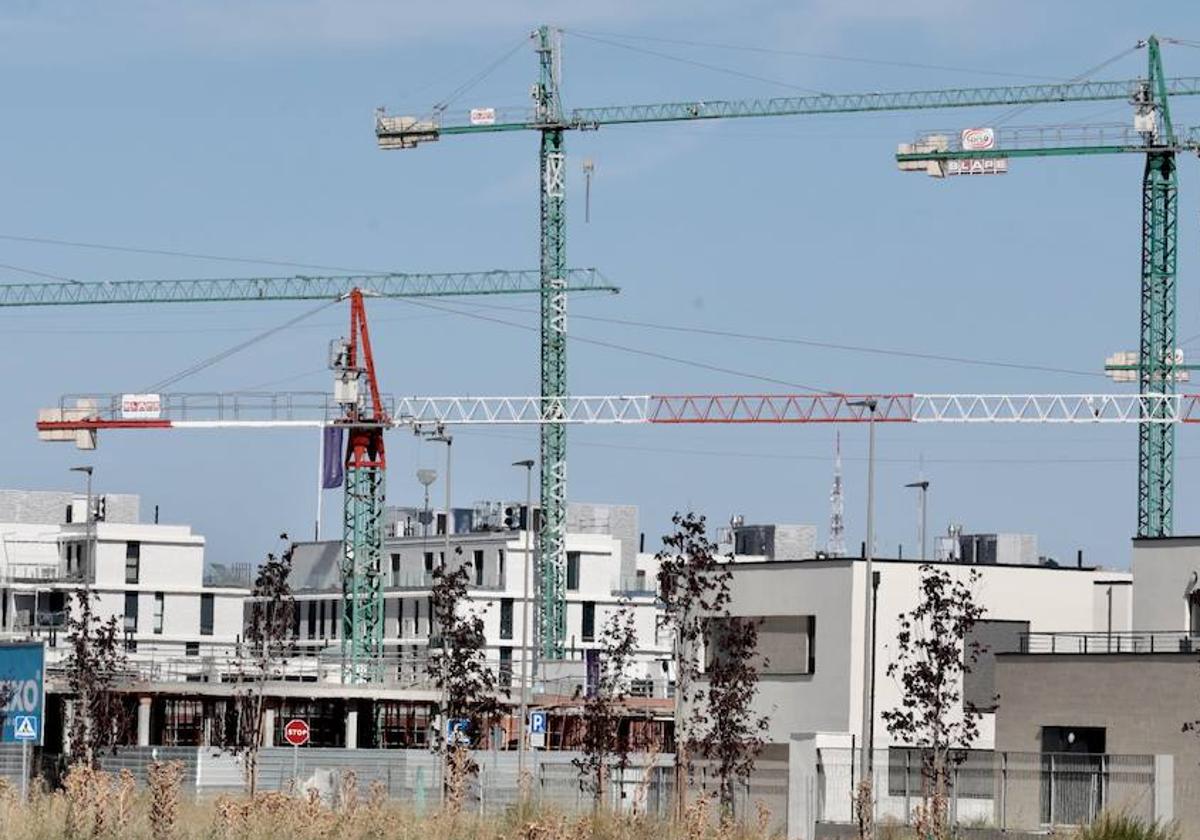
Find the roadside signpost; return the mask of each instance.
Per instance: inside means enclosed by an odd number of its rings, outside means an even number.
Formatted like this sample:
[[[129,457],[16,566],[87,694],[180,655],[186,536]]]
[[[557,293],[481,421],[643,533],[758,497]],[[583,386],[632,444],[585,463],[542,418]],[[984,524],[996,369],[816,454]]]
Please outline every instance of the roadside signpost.
[[[293,746],[293,779],[298,779],[298,752],[300,747],[307,744],[310,739],[310,727],[306,721],[299,719],[291,719],[285,724],[283,732],[284,738],[287,743]]]
[[[22,768],[21,777],[21,794],[23,798],[27,795],[28,786],[30,745],[42,745],[44,729],[44,699],[45,667],[44,646],[43,642],[0,643],[0,698],[6,701],[3,708],[3,726],[0,730],[0,743],[20,743]]]
[[[532,711],[529,716],[528,727],[529,725],[530,744],[534,749],[545,748],[546,744],[547,730],[547,712],[543,711]]]

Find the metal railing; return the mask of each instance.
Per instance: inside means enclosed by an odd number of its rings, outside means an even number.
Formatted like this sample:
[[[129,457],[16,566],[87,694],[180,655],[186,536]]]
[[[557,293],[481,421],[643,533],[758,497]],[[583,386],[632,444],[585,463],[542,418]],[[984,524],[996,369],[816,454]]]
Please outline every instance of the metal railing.
[[[1106,810],[1118,810],[1150,823],[1156,817],[1154,757],[1069,753],[995,752],[988,750],[972,750],[950,768],[948,812],[954,825],[1026,831],[1089,824]],[[910,747],[876,751],[872,774],[876,823],[911,825],[928,783],[922,769],[921,751]],[[816,802],[818,822],[849,823],[853,818],[853,799],[858,780],[858,749],[820,749],[818,758]]]
[[[1020,634],[1018,652],[1025,654],[1117,654],[1182,653],[1200,652],[1200,635],[1175,631],[1125,631],[1121,632],[1032,632]]]

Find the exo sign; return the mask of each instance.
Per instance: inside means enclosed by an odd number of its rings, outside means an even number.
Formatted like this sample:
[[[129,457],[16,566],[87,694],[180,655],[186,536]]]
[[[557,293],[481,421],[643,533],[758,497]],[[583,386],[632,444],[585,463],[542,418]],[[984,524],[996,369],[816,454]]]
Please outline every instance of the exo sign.
[[[7,698],[3,716],[3,727],[0,731],[0,743],[32,742],[41,743],[43,732],[42,727],[44,700],[44,654],[43,643],[28,643],[0,644],[0,699]]]
[[[984,151],[993,149],[996,145],[994,128],[969,128],[961,131],[961,148],[965,151]]]
[[[162,411],[160,394],[123,394],[121,400],[121,415],[124,420],[151,420],[160,419]]]
[[[310,738],[310,729],[309,725],[306,721],[297,719],[292,719],[285,724],[283,733],[285,741],[289,744],[295,747],[300,747],[308,743]]]

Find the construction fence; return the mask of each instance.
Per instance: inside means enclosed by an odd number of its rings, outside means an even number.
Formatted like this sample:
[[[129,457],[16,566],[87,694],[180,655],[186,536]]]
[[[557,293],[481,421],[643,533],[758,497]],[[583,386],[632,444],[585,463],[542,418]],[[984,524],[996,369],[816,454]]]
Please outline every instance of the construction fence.
[[[1148,822],[1160,818],[1170,803],[1160,801],[1156,779],[1158,765],[1154,756],[1031,753],[972,750],[963,752],[951,769],[947,803],[952,821],[959,826],[1022,831],[1040,831],[1056,827],[1087,825],[1105,811],[1120,811]],[[875,821],[880,824],[911,825],[926,786],[921,750],[906,748],[876,751],[872,771]],[[853,797],[861,775],[857,749],[819,749],[814,796],[817,823],[849,823],[853,821]]]
[[[419,811],[438,808],[442,794],[441,757],[429,751],[417,749],[357,749],[271,747],[258,751],[257,787],[259,791],[318,792],[327,802],[334,803],[349,773],[353,773],[360,797],[368,796],[372,788],[382,786],[389,799],[405,803]],[[518,754],[512,751],[478,750],[471,753],[480,770],[467,787],[463,807],[483,815],[501,814],[519,802],[523,792],[536,805],[568,813],[591,812],[594,798],[573,761],[581,753],[529,751],[526,755],[527,788],[522,791]],[[199,800],[225,793],[246,792],[245,757],[208,747],[124,747],[100,758],[101,769],[115,774],[127,769],[143,785],[154,762],[177,762],[182,766],[184,791]],[[670,816],[674,802],[674,755],[634,754],[624,772],[612,773],[605,799],[613,810],[665,818]],[[734,818],[750,824],[764,819],[780,832],[786,827],[789,778],[787,761],[761,759],[748,783],[734,787]],[[706,762],[698,761],[688,785],[689,796],[717,793],[717,781]],[[0,774],[18,784],[21,763],[19,747],[0,746]],[[29,765],[53,784],[63,769],[54,757],[47,756]]]

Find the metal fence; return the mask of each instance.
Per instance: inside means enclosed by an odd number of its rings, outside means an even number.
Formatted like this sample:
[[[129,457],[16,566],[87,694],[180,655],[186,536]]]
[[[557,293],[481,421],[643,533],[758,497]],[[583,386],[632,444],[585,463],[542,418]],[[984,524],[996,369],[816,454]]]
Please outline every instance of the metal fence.
[[[277,747],[261,749],[258,758],[258,790],[263,791],[317,791],[326,801],[335,802],[349,771],[353,772],[360,795],[366,797],[374,786],[382,785],[389,799],[404,802],[419,811],[438,807],[441,800],[440,757],[428,751],[411,749],[342,749]],[[223,793],[246,792],[245,758],[211,748],[179,747],[130,747],[100,758],[102,770],[115,773],[128,769],[140,784],[145,784],[149,767],[155,762],[178,761],[183,767],[183,786],[188,795],[200,800]],[[670,754],[631,756],[631,765],[622,773],[613,773],[605,796],[613,810],[661,818],[669,817],[674,803],[674,757]],[[581,783],[580,771],[572,762],[579,753],[530,751],[527,755],[528,786],[526,792],[532,804],[570,813],[589,813],[593,807],[592,792]],[[788,794],[788,766],[786,760],[761,760],[748,784],[735,787],[733,815],[740,823],[755,823],[764,818],[774,832],[786,829]],[[480,772],[466,788],[463,807],[483,815],[501,814],[519,801],[522,793],[516,753],[483,750],[472,753]],[[697,761],[688,786],[689,796],[716,795],[717,779],[705,762]],[[19,747],[0,746],[0,774],[17,785],[21,766]],[[37,768],[52,785],[60,770],[49,757]]]
[[[1004,752],[966,750],[951,768],[947,807],[955,825],[1013,830],[1033,830],[1090,824],[1102,811],[1121,811],[1149,822],[1156,818],[1154,756]],[[875,821],[881,824],[911,825],[926,786],[919,749],[895,748],[876,751],[872,773]],[[856,749],[820,749],[818,755],[816,803],[816,818],[819,822],[848,823],[853,820],[853,794],[860,778]]]

